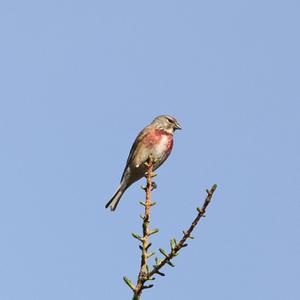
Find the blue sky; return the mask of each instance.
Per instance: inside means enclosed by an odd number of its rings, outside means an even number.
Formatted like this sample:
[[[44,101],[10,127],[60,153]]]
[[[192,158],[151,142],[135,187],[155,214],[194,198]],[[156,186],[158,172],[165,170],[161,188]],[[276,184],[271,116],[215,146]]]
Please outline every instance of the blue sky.
[[[172,156],[159,170],[157,180],[158,188],[152,196],[159,204],[153,208],[152,226],[161,228],[159,234],[153,237],[153,249],[168,248],[169,238],[176,237],[189,225],[205,195],[205,189],[217,182],[218,189],[205,219],[195,231],[195,238],[174,262],[176,269],[166,268],[166,277],[157,279],[153,289],[144,292],[142,299],[255,299],[290,300],[299,299],[300,255],[300,187],[300,144],[299,140],[300,82],[299,1],[293,1],[64,1],[16,1],[1,1],[0,8],[0,139],[0,238],[0,300],[131,299],[131,292],[121,279],[125,275],[136,281],[139,263],[138,243],[129,234],[141,231],[139,215],[142,209],[138,203],[144,196],[140,181],[127,191],[115,213],[105,210],[104,206],[117,187],[130,147],[138,132],[157,115],[166,113],[176,116],[184,129],[176,134]]]

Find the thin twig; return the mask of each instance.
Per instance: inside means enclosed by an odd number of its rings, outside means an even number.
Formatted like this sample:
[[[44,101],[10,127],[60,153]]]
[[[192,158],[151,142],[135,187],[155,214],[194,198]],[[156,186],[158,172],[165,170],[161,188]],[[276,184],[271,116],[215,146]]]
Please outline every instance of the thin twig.
[[[198,214],[192,223],[188,230],[183,232],[184,233],[182,238],[177,244],[175,240],[174,242],[174,246],[171,250],[171,252],[167,254],[163,253],[166,257],[162,260],[156,265],[153,268],[147,275],[147,280],[151,279],[153,275],[157,274],[161,275],[164,274],[159,271],[165,264],[169,264],[172,258],[173,258],[178,255],[178,253],[182,248],[187,246],[186,242],[188,238],[191,238],[191,234],[195,227],[198,223],[201,218],[205,216],[206,209],[209,204],[211,201],[213,194],[215,191],[217,187],[216,183],[210,190],[207,190],[207,196],[202,207],[201,208],[197,208]]]

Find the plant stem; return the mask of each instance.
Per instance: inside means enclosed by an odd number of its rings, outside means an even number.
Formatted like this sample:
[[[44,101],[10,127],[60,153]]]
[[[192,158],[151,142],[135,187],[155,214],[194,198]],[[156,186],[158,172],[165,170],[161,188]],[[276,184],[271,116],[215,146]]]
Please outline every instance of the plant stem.
[[[150,246],[149,242],[150,230],[149,226],[150,222],[151,202],[151,192],[153,189],[153,184],[152,179],[154,176],[153,170],[154,162],[150,156],[146,164],[147,170],[146,177],[147,181],[145,189],[146,194],[145,207],[145,213],[143,217],[143,223],[142,225],[143,231],[141,251],[142,251],[140,269],[136,286],[134,291],[134,295],[133,300],[138,300],[141,294],[144,287],[144,283],[148,278],[148,250]]]

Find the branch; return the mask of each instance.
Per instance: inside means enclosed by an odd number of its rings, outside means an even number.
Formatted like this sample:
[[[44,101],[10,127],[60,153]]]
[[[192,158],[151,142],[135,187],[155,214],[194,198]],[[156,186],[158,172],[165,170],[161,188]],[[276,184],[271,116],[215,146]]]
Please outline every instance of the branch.
[[[183,231],[183,235],[180,241],[178,243],[175,238],[170,240],[171,251],[168,253],[161,248],[159,250],[164,257],[162,260],[155,258],[155,264],[151,270],[149,268],[148,259],[156,253],[148,251],[152,244],[149,241],[150,235],[157,233],[158,229],[150,230],[150,217],[151,207],[157,203],[151,201],[151,192],[156,186],[152,179],[156,175],[153,171],[155,162],[151,156],[145,164],[147,169],[145,176],[147,181],[144,189],[146,194],[146,198],[145,202],[140,202],[145,208],[144,215],[140,217],[144,220],[142,225],[143,231],[143,235],[141,236],[135,233],[131,235],[142,243],[139,247],[141,251],[141,259],[140,268],[136,285],[133,284],[127,277],[123,277],[126,284],[130,287],[133,292],[133,300],[139,300],[143,290],[149,288],[153,287],[153,284],[145,285],[146,281],[155,280],[154,275],[156,274],[162,276],[166,275],[159,270],[167,264],[174,268],[175,266],[171,261],[174,257],[178,255],[180,250],[188,245],[187,242],[188,238],[192,239],[194,238],[190,235],[202,217],[205,217],[205,213],[208,206],[217,187],[216,184],[212,186],[210,190],[206,190],[207,195],[201,208],[197,208],[198,213],[189,228],[185,231]]]
[[[146,196],[145,202],[139,202],[145,207],[144,213],[141,217],[143,221],[142,227],[143,231],[143,237],[135,233],[132,233],[132,236],[137,239],[141,242],[140,248],[141,252],[141,260],[139,273],[136,286],[126,277],[123,277],[123,279],[127,285],[131,288],[134,294],[133,300],[139,300],[143,289],[151,288],[154,285],[143,285],[148,280],[149,280],[148,276],[149,272],[148,259],[156,253],[153,252],[149,253],[148,251],[151,245],[149,242],[149,236],[156,233],[160,230],[156,229],[150,230],[149,223],[150,225],[150,218],[151,206],[153,206],[157,203],[151,201],[151,192],[156,186],[152,179],[156,175],[153,171],[155,160],[150,156],[145,165],[147,169],[145,176],[147,181],[145,187],[141,187],[145,190]]]
[[[150,217],[151,207],[153,204],[151,201],[151,191],[154,189],[155,185],[152,179],[156,174],[153,173],[153,169],[155,161],[150,156],[148,160],[145,164],[147,168],[147,172],[145,173],[147,181],[146,186],[144,189],[146,194],[146,200],[142,204],[145,208],[144,216],[141,216],[143,220],[143,236],[141,239],[142,244],[140,248],[142,252],[141,257],[141,262],[140,269],[137,282],[136,287],[134,291],[134,299],[139,299],[143,289],[150,288],[154,285],[144,286],[144,282],[148,280],[149,267],[148,266],[148,258],[154,254],[153,252],[149,254],[148,251],[152,243],[149,243],[149,239],[150,235],[158,232],[158,229],[150,230],[149,223],[150,225]]]
[[[178,254],[180,250],[189,245],[185,242],[190,238],[194,238],[190,235],[198,223],[201,218],[206,216],[205,215],[206,209],[209,204],[211,201],[213,194],[218,186],[215,183],[210,190],[206,190],[207,194],[207,196],[202,207],[201,208],[197,208],[198,214],[187,231],[183,231],[183,236],[181,240],[177,243],[175,239],[170,240],[171,249],[170,253],[167,254],[163,249],[160,249],[160,251],[165,257],[164,259],[159,262],[157,261],[156,265],[153,266],[153,268],[148,274],[147,280],[151,279],[154,274],[158,274],[164,276],[164,274],[159,271],[165,264],[168,264],[173,267],[175,266],[170,262],[172,258],[173,258],[178,255]]]

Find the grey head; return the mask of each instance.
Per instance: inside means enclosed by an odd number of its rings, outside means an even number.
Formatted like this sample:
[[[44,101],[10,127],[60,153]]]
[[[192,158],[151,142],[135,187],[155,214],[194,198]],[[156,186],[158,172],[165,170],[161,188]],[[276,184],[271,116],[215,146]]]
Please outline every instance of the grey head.
[[[182,129],[180,125],[176,119],[172,116],[166,115],[161,115],[159,116],[158,116],[153,120],[151,124],[155,125],[156,128],[171,133],[178,129]]]

